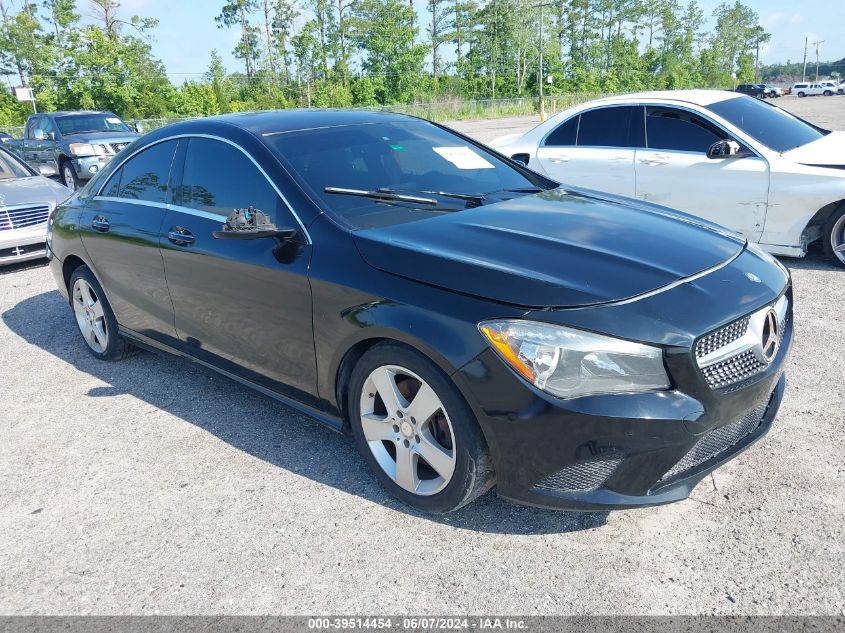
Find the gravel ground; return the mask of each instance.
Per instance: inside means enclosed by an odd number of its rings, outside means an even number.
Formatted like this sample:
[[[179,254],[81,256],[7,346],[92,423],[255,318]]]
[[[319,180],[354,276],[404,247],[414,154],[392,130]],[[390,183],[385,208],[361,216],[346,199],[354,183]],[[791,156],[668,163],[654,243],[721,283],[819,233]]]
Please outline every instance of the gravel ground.
[[[45,265],[16,266],[0,273],[0,614],[311,614],[315,613],[724,614],[845,614],[845,492],[842,441],[845,394],[845,272],[831,268],[816,251],[805,260],[784,260],[794,273],[797,339],[788,369],[789,387],[776,425],[765,439],[701,483],[689,501],[661,508],[586,514],[545,511],[511,505],[490,494],[455,514],[440,518],[417,515],[388,498],[365,468],[350,439],[331,432],[269,399],[177,360],[146,353],[120,363],[101,363],[88,354]],[[525,119],[460,124],[483,140],[531,124]],[[781,100],[797,108],[839,107],[816,119],[841,117],[845,98]]]

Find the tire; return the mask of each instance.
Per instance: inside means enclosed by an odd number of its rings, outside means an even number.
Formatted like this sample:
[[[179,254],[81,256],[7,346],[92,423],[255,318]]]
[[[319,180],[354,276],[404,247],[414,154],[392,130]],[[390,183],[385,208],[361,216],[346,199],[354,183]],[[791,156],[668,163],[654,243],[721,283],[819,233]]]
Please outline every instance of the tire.
[[[802,98],[806,96],[807,95],[803,92],[798,92],[797,95],[800,98]]]
[[[373,347],[359,360],[350,377],[348,410],[352,432],[359,450],[383,487],[393,496],[420,511],[430,513],[446,513],[462,507],[489,489],[496,482],[486,442],[472,411],[453,383],[427,358],[413,349],[394,343],[384,343]],[[402,471],[398,470],[400,462],[409,466]],[[419,417],[429,415],[425,420],[415,418],[415,410]],[[437,467],[430,466],[426,454]]]
[[[88,266],[82,265],[75,269],[71,276],[69,283],[70,304],[74,314],[78,330],[90,353],[98,359],[111,361],[124,359],[137,353],[140,349],[118,334],[118,324],[110,305],[100,284]]]
[[[68,159],[61,162],[61,171],[60,175],[63,184],[74,192],[80,187],[80,182],[71,162]]]
[[[833,92],[829,90],[827,90],[823,92],[823,96],[832,96],[833,94]]]
[[[845,267],[845,205],[841,205],[828,219],[824,227],[822,239],[825,253],[832,263],[841,267]]]

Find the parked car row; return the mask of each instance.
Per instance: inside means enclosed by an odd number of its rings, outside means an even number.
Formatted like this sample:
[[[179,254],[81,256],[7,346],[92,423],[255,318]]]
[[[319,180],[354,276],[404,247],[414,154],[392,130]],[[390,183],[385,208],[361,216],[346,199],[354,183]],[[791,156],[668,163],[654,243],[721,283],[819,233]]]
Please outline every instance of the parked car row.
[[[767,84],[741,84],[736,87],[735,91],[750,96],[760,98],[776,98],[784,95],[784,91],[780,88]]]

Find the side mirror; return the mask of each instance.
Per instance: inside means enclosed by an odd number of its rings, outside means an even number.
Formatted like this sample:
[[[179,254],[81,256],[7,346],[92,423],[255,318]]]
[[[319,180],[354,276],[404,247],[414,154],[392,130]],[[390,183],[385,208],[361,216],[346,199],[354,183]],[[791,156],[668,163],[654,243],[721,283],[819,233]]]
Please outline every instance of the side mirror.
[[[213,237],[217,239],[227,239],[250,240],[272,237],[284,241],[290,241],[298,234],[295,228],[277,228],[262,211],[250,207],[243,209],[236,209],[231,212],[221,230],[212,232]]]
[[[142,123],[140,122],[135,122],[133,126],[134,131],[139,134],[144,134],[144,127]]]
[[[49,132],[45,135],[47,139],[52,141],[55,140],[56,136],[56,133],[54,132]]]
[[[59,173],[53,167],[46,165],[39,165],[38,170],[39,174],[44,177],[52,177],[57,175]]]
[[[738,156],[741,152],[741,146],[736,141],[728,140],[721,140],[712,144],[707,151],[707,157],[711,159],[729,158]]]
[[[46,136],[44,132],[41,128],[37,128],[33,131],[32,135],[33,139],[38,141],[42,141],[46,139]]]

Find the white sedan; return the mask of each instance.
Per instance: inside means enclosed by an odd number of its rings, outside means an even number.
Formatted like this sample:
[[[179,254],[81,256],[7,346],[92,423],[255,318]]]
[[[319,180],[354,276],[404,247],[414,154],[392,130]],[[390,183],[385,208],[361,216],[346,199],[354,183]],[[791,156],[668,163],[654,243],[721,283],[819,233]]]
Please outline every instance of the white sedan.
[[[611,97],[585,103],[554,116],[527,133],[499,138],[490,143],[493,148],[560,182],[638,199],[678,209],[733,229],[774,255],[804,257],[809,245],[821,238],[826,254],[837,264],[845,267],[845,132],[824,130],[764,101],[726,91],[691,90],[643,93]]]

